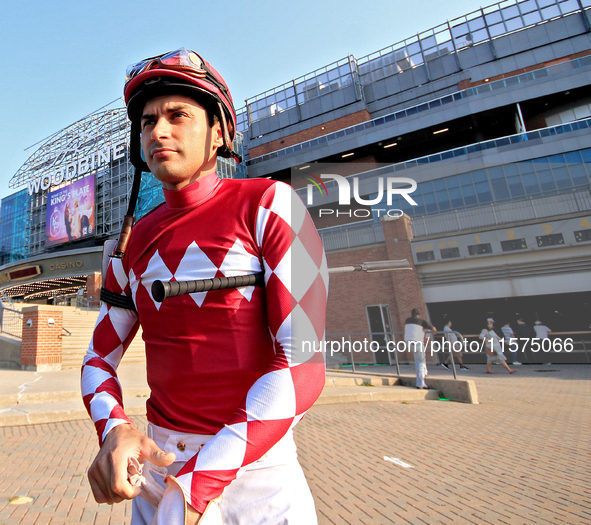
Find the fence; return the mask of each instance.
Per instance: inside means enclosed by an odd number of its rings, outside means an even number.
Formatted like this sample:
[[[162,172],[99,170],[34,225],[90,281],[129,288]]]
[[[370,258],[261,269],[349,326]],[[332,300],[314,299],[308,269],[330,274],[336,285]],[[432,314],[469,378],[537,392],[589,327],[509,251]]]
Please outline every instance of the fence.
[[[504,223],[517,222],[586,211],[591,211],[591,194],[589,186],[580,186],[569,190],[561,190],[561,194],[547,195],[540,194],[526,197],[518,201],[507,200],[465,209],[461,209],[448,213],[441,213],[435,216],[425,216],[413,218],[412,224],[413,236],[416,237],[464,230],[468,229],[499,225]]]
[[[326,335],[326,368],[338,368],[351,367],[352,372],[357,373],[360,365],[380,365],[395,366],[397,375],[400,375],[400,364],[410,363],[413,350],[404,342],[404,332],[375,332],[371,333],[335,333]],[[551,332],[548,340],[536,338],[528,339],[527,344],[522,339],[519,359],[522,363],[535,365],[546,364],[591,364],[591,331],[575,331],[573,332]],[[487,361],[483,343],[478,334],[463,335],[456,331],[431,333],[431,342],[426,348],[429,355],[451,354],[451,370],[455,380],[456,376],[455,358],[460,348],[463,348],[463,361],[469,364],[483,364]],[[503,345],[506,355],[511,356],[509,345],[507,341]],[[458,343],[452,343],[451,334],[456,336]],[[440,356],[437,361],[444,362]]]
[[[362,364],[384,365],[395,366],[397,375],[400,375],[400,365],[399,354],[405,357],[401,360],[405,363],[410,362],[410,355],[416,351],[411,342],[404,341],[404,332],[374,332],[370,333],[352,333],[326,334],[326,368],[342,368],[346,366],[351,366],[353,372],[357,372],[356,367]],[[458,340],[463,344],[463,336],[457,332],[430,332],[431,341],[426,347],[427,351],[432,356],[438,352],[441,345],[435,341],[435,335],[439,338],[447,338],[450,333],[455,334]],[[454,377],[455,379],[455,365],[452,359]],[[357,362],[354,354],[358,354]]]
[[[22,339],[23,315],[21,311],[6,307],[0,300],[0,331],[17,338]]]

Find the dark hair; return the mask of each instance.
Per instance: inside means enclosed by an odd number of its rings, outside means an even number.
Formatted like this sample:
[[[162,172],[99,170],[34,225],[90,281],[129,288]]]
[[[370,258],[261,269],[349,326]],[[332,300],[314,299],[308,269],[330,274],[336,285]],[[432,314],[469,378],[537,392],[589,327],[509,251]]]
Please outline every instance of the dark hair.
[[[417,308],[413,308],[411,312],[411,316],[420,316],[420,310]]]
[[[219,109],[216,102],[212,97],[206,96],[202,96],[198,93],[194,92],[190,94],[187,92],[186,94],[193,99],[206,111],[208,119],[208,123],[211,128],[214,124],[220,120],[219,113]]]

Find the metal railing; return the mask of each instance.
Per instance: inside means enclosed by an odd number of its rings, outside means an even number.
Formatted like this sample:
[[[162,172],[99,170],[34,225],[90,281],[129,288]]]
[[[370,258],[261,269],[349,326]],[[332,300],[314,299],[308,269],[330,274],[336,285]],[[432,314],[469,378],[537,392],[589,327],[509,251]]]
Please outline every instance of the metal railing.
[[[348,358],[353,372],[357,373],[357,367],[362,364],[368,365],[367,361],[355,360],[355,354],[372,355],[374,365],[382,364],[396,367],[396,374],[400,375],[399,353],[406,355],[413,350],[411,342],[405,341],[404,332],[374,332],[370,333],[335,333],[326,335],[326,368],[335,367],[349,366]],[[443,346],[439,340],[435,340],[436,335],[440,339],[449,341],[450,334],[454,334],[462,347],[464,344],[464,337],[458,332],[428,332],[425,347],[427,353],[438,354]],[[452,367],[454,378],[457,379],[452,351]]]
[[[239,131],[244,132],[251,123],[299,105],[310,99],[349,85],[354,81],[360,83],[360,88],[389,76],[424,65],[429,79],[429,62],[444,55],[455,55],[460,68],[460,52],[464,49],[490,42],[494,49],[494,40],[508,34],[517,32],[554,19],[579,13],[584,17],[591,4],[591,0],[504,0],[428,30],[410,38],[358,59],[351,55],[292,81],[250,98],[246,101],[247,105],[237,111]],[[549,70],[560,65],[539,69],[540,73],[530,72],[476,87],[474,92],[465,91],[466,96],[497,89],[555,73]],[[430,109],[429,102],[418,107]]]
[[[538,194],[523,197],[519,200],[507,199],[488,204],[481,204],[447,213],[443,212],[436,215],[412,217],[412,229],[414,238],[430,235],[498,225],[580,212],[591,211],[591,190],[588,185],[568,189],[558,190],[562,193],[552,195]],[[551,192],[556,193],[557,189]]]
[[[76,300],[76,308],[82,310],[95,310],[100,309],[101,303],[100,298],[91,295],[87,297],[85,296],[78,296]]]
[[[560,190],[564,193],[552,195],[539,194],[523,198],[518,201],[507,200],[453,211],[448,213],[440,213],[436,215],[412,217],[413,239],[424,236],[452,232],[561,215],[591,210],[591,190],[589,186],[580,186],[569,190]],[[385,242],[385,237],[381,223],[375,223],[372,219],[334,227],[324,228],[318,231],[326,251],[356,247]]]
[[[399,353],[408,357],[408,353],[413,351],[404,340],[404,332],[375,332],[371,333],[335,333],[326,335],[326,368],[342,368],[350,365],[353,373],[358,373],[360,365],[387,365],[396,367],[396,374],[400,375]],[[573,331],[569,332],[550,332],[548,340],[533,338],[537,342],[532,346],[532,340],[529,341],[529,347],[519,349],[520,361],[525,364],[591,364],[591,331]],[[483,342],[476,333],[463,335],[456,331],[448,332],[427,332],[431,339],[426,346],[426,352],[431,355],[437,355],[439,363],[443,362],[442,356],[449,356],[453,378],[457,380],[456,363],[456,354],[461,351],[464,357],[476,355],[482,360],[486,354]],[[506,353],[510,352],[509,344],[505,342],[502,346]],[[458,342],[451,342],[452,333]],[[367,358],[370,354],[373,362],[369,362]]]
[[[0,331],[17,338],[22,339],[23,319],[23,314],[21,311],[5,306],[0,300]]]
[[[350,248],[352,247],[385,242],[385,238],[383,228],[380,223],[377,224],[370,220],[357,223],[338,226],[323,229],[318,232],[322,241],[326,251]]]

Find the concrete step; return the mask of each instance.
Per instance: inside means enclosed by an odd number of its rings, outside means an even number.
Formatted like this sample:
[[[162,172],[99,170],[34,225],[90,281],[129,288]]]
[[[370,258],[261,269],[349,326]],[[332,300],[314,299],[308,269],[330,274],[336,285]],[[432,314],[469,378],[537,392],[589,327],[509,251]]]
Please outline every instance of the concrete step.
[[[62,341],[62,369],[79,368],[81,365],[93,333],[99,314],[99,310],[81,310],[70,307],[63,307],[63,325],[65,329],[69,331],[71,335],[64,334]],[[126,362],[140,363],[145,361],[145,349],[140,330],[130,345],[125,355]]]
[[[24,392],[19,395],[5,396],[0,396],[0,427],[17,425],[34,424],[85,419],[89,417],[83,404],[80,392],[76,390],[59,392]],[[396,386],[336,386],[332,384],[325,386],[320,397],[315,404],[320,405],[377,401],[384,402],[415,402],[427,400],[438,400],[439,396],[436,390],[419,390],[410,387]],[[149,390],[147,386],[138,386],[136,381],[136,388],[124,389],[124,402],[125,410],[128,415],[142,415],[146,414],[145,403],[149,395]]]
[[[75,397],[70,395],[68,399],[63,398],[44,402],[24,402],[11,407],[0,407],[0,426],[13,426],[77,420],[90,418],[79,394]],[[147,395],[139,394],[135,396],[125,393],[124,398],[125,411],[128,416],[137,415],[145,415]]]
[[[87,419],[89,417],[78,391],[54,395],[51,399],[39,397],[22,396],[20,403],[9,406],[0,406],[0,427]],[[396,386],[390,387],[355,387],[332,387],[325,389],[315,404],[320,405],[377,401],[384,402],[414,402],[428,400],[438,400],[439,396],[435,390],[419,390],[407,387]],[[149,391],[139,390],[124,391],[124,403],[126,415],[146,415],[145,403],[149,395]]]

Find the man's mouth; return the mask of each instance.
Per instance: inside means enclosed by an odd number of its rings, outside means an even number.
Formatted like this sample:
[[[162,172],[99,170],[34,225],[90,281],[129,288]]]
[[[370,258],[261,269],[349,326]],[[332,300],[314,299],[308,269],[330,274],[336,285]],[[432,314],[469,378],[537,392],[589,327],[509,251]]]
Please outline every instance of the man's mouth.
[[[157,147],[153,149],[152,149],[150,153],[152,157],[153,158],[157,159],[159,158],[163,158],[175,152],[176,151],[172,148],[164,147]]]

